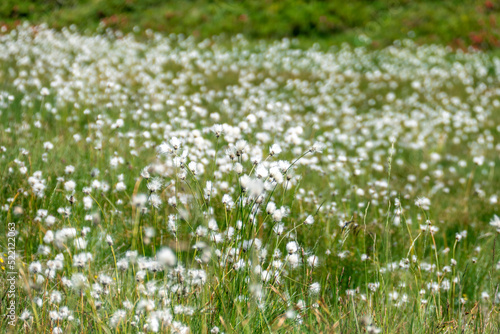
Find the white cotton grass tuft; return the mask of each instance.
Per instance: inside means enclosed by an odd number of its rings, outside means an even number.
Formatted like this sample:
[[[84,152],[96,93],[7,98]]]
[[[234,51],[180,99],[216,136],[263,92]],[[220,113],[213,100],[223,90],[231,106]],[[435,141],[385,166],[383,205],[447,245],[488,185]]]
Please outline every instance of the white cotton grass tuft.
[[[317,152],[322,153],[326,146],[324,143],[319,142],[315,142],[310,148],[309,151],[315,153],[313,152]]]
[[[264,191],[264,184],[261,180],[257,179],[252,179],[248,182],[247,186],[247,190],[250,197],[255,198],[261,195]]]
[[[308,215],[304,221],[304,224],[309,225],[315,224],[314,223],[314,217],[311,215],[309,215],[309,217]]]
[[[152,193],[149,197],[149,201],[150,205],[156,209],[159,209],[163,203],[159,195]]]
[[[286,244],[286,249],[288,253],[288,254],[292,254],[298,251],[298,245],[295,241],[291,241]]]
[[[76,185],[75,181],[71,180],[64,182],[64,187],[65,191],[70,192],[68,193],[73,193],[75,191]]]
[[[317,267],[319,264],[319,260],[317,256],[316,255],[312,255],[308,257],[307,260],[308,265],[313,268]]]
[[[274,144],[270,147],[269,152],[270,156],[274,156],[279,154],[283,151],[282,150],[279,144]]]
[[[120,323],[124,323],[126,322],[127,312],[121,309],[117,309],[110,318],[109,323],[112,328],[114,328],[118,327]]]
[[[418,207],[423,209],[424,210],[428,210],[430,209],[431,201],[426,197],[418,197],[415,202],[415,205]]]
[[[496,228],[497,232],[500,233],[500,217],[496,215],[494,215],[492,219],[489,223],[489,224],[495,228]]]
[[[164,266],[168,267],[172,267],[176,265],[177,259],[175,254],[170,248],[166,247],[163,247],[157,252],[156,257],[157,261]]]
[[[132,197],[132,205],[139,208],[144,207],[148,199],[148,197],[144,194],[137,194]]]
[[[162,187],[163,183],[163,180],[162,179],[158,177],[155,177],[150,179],[147,185],[148,190],[151,192],[155,192],[159,191]]]
[[[261,164],[259,165],[258,165],[255,171],[255,174],[258,179],[266,179],[269,174],[268,169]]]
[[[16,241],[18,257],[15,266],[25,266],[25,278],[16,284],[32,294],[19,294],[22,326],[32,332],[44,331],[39,324],[49,324],[53,333],[62,333],[70,327],[99,328],[93,314],[108,314],[104,324],[114,331],[189,333],[195,331],[204,313],[213,311],[214,321],[204,329],[213,333],[225,332],[229,321],[209,307],[214,300],[248,310],[228,320],[242,324],[257,317],[273,320],[269,325],[299,332],[313,329],[314,319],[344,312],[335,297],[350,302],[345,324],[362,332],[379,334],[385,308],[392,315],[405,315],[411,305],[430,311],[438,294],[443,304],[458,305],[447,313],[452,322],[464,311],[480,305],[486,315],[500,300],[500,294],[484,280],[476,280],[470,290],[470,267],[480,278],[500,271],[500,261],[489,261],[489,251],[500,230],[497,181],[498,155],[496,112],[500,107],[500,91],[495,88],[497,60],[487,53],[459,52],[437,45],[428,46],[406,39],[376,51],[345,45],[328,50],[314,46],[304,51],[293,38],[253,45],[242,36],[233,36],[229,47],[216,37],[200,40],[173,34],[167,36],[137,27],[131,35],[101,26],[102,35],[82,35],[71,27],[58,31],[21,24],[13,29],[0,27],[5,59],[16,59],[4,74],[6,85],[0,95],[0,107],[9,121],[1,130],[17,139],[0,148],[0,163],[7,184],[0,197],[0,213],[17,226],[8,232]],[[467,206],[467,225],[456,231],[456,227],[464,222],[461,189],[472,204]],[[343,271],[344,266],[356,267],[361,274],[349,280]],[[388,247],[386,235],[392,236],[391,260],[379,254]],[[266,321],[253,322],[256,332],[267,331]],[[458,286],[468,291],[467,297],[453,294]],[[416,317],[413,330],[426,326]],[[369,38],[361,35],[358,42],[369,45]],[[411,278],[415,268],[420,273],[418,282]],[[22,109],[24,117],[9,117]],[[6,270],[7,254],[0,258]],[[432,311],[425,321],[435,322]],[[330,285],[342,281],[332,293]],[[364,315],[369,303],[370,317]]]
[[[310,294],[313,295],[318,295],[320,293],[321,287],[319,283],[317,282],[313,282],[315,283],[310,284],[309,289]]]
[[[88,286],[88,281],[86,277],[82,274],[80,273],[76,273],[71,276],[71,286],[75,291],[79,292],[84,289]]]

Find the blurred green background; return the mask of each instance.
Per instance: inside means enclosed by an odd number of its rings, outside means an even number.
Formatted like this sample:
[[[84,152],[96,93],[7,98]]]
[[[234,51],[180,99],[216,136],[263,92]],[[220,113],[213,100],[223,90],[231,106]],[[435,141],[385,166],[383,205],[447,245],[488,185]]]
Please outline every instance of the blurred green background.
[[[143,33],[147,28],[167,33],[181,33],[202,38],[218,34],[232,35],[241,33],[250,38],[273,38],[294,37],[308,41],[327,41],[331,43],[349,42],[355,45],[361,43],[376,47],[391,44],[394,40],[411,37],[419,43],[437,43],[449,45],[456,48],[466,48],[470,46],[481,49],[492,49],[500,46],[500,0],[350,0],[309,1],[303,0],[233,0],[229,1],[195,0],[176,1],[172,0],[0,0],[0,24],[12,27],[25,20],[35,23],[47,22],[52,27],[59,28],[73,24],[82,30],[94,31],[101,26],[119,29],[125,32],[132,31],[137,25]],[[369,38],[359,39],[360,34]]]

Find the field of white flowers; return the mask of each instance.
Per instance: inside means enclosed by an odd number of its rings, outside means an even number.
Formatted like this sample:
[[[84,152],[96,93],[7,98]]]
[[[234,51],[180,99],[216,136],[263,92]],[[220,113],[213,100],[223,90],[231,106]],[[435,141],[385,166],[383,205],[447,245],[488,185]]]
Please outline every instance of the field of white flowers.
[[[345,46],[324,50],[316,46],[304,50],[293,40],[255,42],[236,36],[230,40],[202,40],[151,33],[145,39],[109,31],[100,35],[83,35],[69,29],[58,31],[25,25],[0,33],[0,209],[2,297],[1,332],[44,333],[498,333],[500,329],[500,209],[500,59],[486,52],[456,52],[441,46],[417,46],[408,40],[378,51]]]

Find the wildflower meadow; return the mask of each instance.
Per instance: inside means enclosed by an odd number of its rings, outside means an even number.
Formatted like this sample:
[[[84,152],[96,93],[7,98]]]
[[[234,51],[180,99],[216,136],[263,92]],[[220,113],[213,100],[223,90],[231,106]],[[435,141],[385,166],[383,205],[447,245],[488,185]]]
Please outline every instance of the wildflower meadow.
[[[0,32],[0,270],[2,290],[0,328],[2,333],[500,333],[500,58],[491,52],[465,51],[403,39],[379,50],[345,44],[326,48],[315,43],[305,48],[294,38],[260,41],[239,35],[199,39],[181,34],[163,34],[146,29],[143,36],[107,29],[98,34],[83,33],[71,27],[54,30],[45,25],[22,24]]]

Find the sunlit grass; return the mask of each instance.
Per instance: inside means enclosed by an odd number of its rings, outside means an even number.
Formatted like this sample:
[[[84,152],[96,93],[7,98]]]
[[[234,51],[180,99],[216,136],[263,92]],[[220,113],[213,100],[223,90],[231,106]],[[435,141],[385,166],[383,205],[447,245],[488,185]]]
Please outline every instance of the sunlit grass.
[[[41,28],[36,32],[27,26],[0,37],[0,80],[1,205],[2,233],[7,234],[7,222],[17,225],[16,329],[2,317],[1,329],[23,332],[139,333],[154,332],[188,333],[333,332],[496,333],[499,329],[498,215],[500,94],[496,86],[500,60],[489,53],[456,53],[438,46],[417,46],[406,40],[403,46],[374,51],[346,46],[338,50],[302,49],[292,40],[256,44],[235,36],[231,45],[174,36],[139,41],[129,35],[117,38],[111,33],[90,37],[65,30],[63,34]],[[2,239],[2,275],[6,277],[8,243]],[[10,299],[2,299],[2,309]]]

